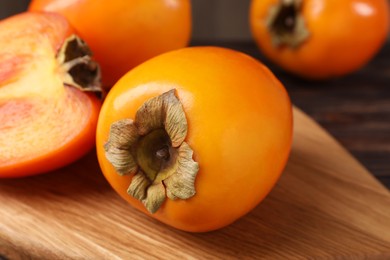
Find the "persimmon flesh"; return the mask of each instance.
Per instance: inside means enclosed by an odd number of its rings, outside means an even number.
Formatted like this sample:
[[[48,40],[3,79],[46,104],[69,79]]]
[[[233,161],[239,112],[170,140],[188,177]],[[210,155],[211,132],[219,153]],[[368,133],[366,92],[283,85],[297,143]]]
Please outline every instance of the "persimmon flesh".
[[[66,20],[58,14],[23,13],[0,21],[0,177],[21,177],[50,171],[68,164],[80,158],[94,146],[95,129],[100,108],[100,100],[93,94],[84,92],[79,88],[86,87],[99,88],[99,74],[97,65],[92,61],[85,62],[89,58],[82,53],[82,64],[77,64],[77,57],[69,57],[80,51],[70,47],[63,49],[66,39],[74,39],[68,42],[69,46],[76,43],[75,33]],[[64,52],[61,59],[60,50]]]
[[[221,228],[233,222],[250,211],[269,193],[281,174],[288,158],[292,137],[292,107],[284,87],[266,67],[251,57],[235,51],[216,47],[191,47],[163,54],[140,65],[121,78],[111,90],[105,100],[99,118],[97,132],[97,150],[100,166],[105,176],[115,190],[134,207],[167,224],[184,231],[203,232]]]

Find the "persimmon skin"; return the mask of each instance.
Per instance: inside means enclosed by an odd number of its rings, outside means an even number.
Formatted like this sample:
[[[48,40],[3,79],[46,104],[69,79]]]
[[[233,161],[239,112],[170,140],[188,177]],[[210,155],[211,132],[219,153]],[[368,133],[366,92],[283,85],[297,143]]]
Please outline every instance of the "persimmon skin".
[[[368,63],[385,43],[389,29],[389,5],[387,0],[378,0],[374,1],[368,0],[303,0],[303,7],[301,12],[311,36],[297,48],[283,47],[276,47],[272,45],[271,37],[265,21],[270,8],[278,3],[278,0],[252,0],[250,11],[250,25],[255,41],[265,56],[284,69],[303,78],[318,80],[339,77],[356,71]]]
[[[164,0],[112,0],[108,3],[103,0],[86,0],[80,1],[58,0],[32,0],[28,10],[56,12],[65,16],[77,30],[80,35],[92,49],[94,56],[101,66],[104,85],[109,89],[122,76],[131,69],[148,59],[164,52],[184,47],[188,44],[191,32],[191,8],[189,0],[168,1]]]
[[[290,100],[283,86],[266,67],[248,56],[232,50],[214,47],[192,47],[170,52],[154,58],[140,65],[128,73],[113,87],[104,102],[99,118],[97,132],[97,152],[100,165],[105,177],[116,191],[132,205],[143,212],[169,225],[182,230],[194,232],[204,232],[221,228],[233,222],[253,209],[270,191],[278,179],[286,163],[290,150],[292,135],[292,112]],[[188,129],[186,141],[194,151],[194,160],[199,163],[199,171],[195,181],[196,194],[188,200],[166,200],[159,210],[152,216],[139,201],[128,195],[126,191],[131,181],[132,176],[119,176],[106,158],[103,146],[108,140],[110,125],[115,121],[127,118],[134,119],[137,109],[147,100],[174,88],[182,104],[187,117]]]
[[[3,40],[0,45],[0,79],[0,178],[11,178],[28,176],[47,172],[64,166],[80,158],[92,149],[95,144],[95,133],[101,102],[94,94],[86,93],[72,87],[65,87],[58,69],[55,55],[66,38],[76,32],[62,16],[55,14],[23,13],[0,21],[0,38]]]

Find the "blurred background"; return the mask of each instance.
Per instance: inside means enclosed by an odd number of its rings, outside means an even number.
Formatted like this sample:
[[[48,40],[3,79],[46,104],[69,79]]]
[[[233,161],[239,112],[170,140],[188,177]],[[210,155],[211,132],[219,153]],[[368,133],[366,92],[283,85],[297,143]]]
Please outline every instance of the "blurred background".
[[[370,63],[355,73],[341,78],[319,82],[310,82],[295,77],[285,72],[267,60],[260,52],[253,42],[248,25],[248,13],[250,0],[192,0],[193,14],[193,26],[192,45],[217,45],[232,48],[246,53],[260,60],[270,68],[286,87],[294,104],[308,114],[327,130],[385,185],[390,188],[390,42],[386,44]],[[26,10],[29,0],[0,0],[0,19]]]
[[[250,0],[192,0],[193,16],[193,40],[198,41],[214,40],[223,41],[245,41],[250,40],[251,37],[248,25],[248,18],[247,18]],[[0,19],[16,13],[26,10],[29,0],[0,0]]]
[[[211,41],[215,42],[228,41],[251,41],[252,39],[248,23],[248,13],[250,4],[250,0],[192,0],[193,24],[192,41],[201,42]],[[0,0],[0,19],[26,10],[30,0]]]

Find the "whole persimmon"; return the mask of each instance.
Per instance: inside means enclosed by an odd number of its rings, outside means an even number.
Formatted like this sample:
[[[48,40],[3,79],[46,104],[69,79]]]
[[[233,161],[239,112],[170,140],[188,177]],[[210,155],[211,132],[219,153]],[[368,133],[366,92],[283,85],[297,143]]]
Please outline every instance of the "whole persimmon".
[[[0,21],[0,177],[19,177],[41,173],[56,169],[77,160],[95,146],[95,133],[101,102],[94,94],[85,91],[99,92],[101,88],[99,67],[97,63],[91,59],[91,53],[87,46],[75,33],[64,17],[57,14],[23,13]]]
[[[190,0],[113,0],[109,1],[101,0],[32,0],[28,10],[56,12],[64,15],[77,30],[82,38],[87,42],[93,52],[94,56],[101,66],[103,83],[106,88],[110,88],[118,79],[135,66],[161,53],[184,47],[188,44],[191,32],[191,9]]]
[[[379,50],[386,40],[389,27],[389,6],[387,0],[262,0],[252,0],[250,11],[250,23],[253,35],[261,51],[272,61],[289,72],[308,79],[324,79],[342,76],[356,71],[370,61]]]
[[[185,231],[200,232],[214,230],[230,224],[253,209],[270,191],[279,178],[288,158],[292,137],[292,107],[284,87],[264,65],[247,55],[232,50],[216,47],[191,47],[163,54],[140,65],[121,78],[111,90],[105,100],[98,120],[97,137],[97,152],[100,165],[104,175],[115,190],[134,207],[171,226]]]

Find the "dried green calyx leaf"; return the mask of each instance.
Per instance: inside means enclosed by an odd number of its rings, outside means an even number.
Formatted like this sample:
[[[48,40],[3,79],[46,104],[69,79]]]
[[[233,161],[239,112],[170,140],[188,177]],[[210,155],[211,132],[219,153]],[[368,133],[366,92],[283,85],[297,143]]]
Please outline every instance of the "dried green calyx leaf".
[[[189,145],[184,141],[187,134],[187,122],[183,107],[173,89],[147,101],[137,111],[134,122],[130,119],[124,119],[114,123],[111,127],[108,141],[105,146],[106,156],[119,174],[134,174],[128,189],[128,194],[141,201],[149,212],[154,213],[161,207],[167,197],[171,199],[188,199],[195,195],[195,179],[199,169],[198,163],[193,160],[193,152]]]
[[[136,122],[141,135],[145,135],[155,129],[164,128],[171,140],[172,146],[176,147],[182,143],[187,134],[187,123],[184,111],[180,102],[174,94],[174,90],[170,90],[162,95],[145,102],[137,112],[136,117]]]
[[[171,199],[187,199],[191,197],[195,194],[195,190],[191,188],[194,187],[195,177],[196,177],[193,173],[199,171],[199,164],[192,160],[193,151],[192,150],[187,143],[183,142],[181,146],[178,149],[178,156],[176,162],[174,166],[174,173],[164,180],[163,181],[166,187],[167,192],[167,196]]]
[[[99,94],[102,92],[101,75],[100,68],[97,62],[91,59],[92,52],[85,42],[76,35],[72,35],[65,40],[57,55],[57,61],[60,65],[60,72],[62,75],[64,84],[77,88],[83,91],[88,91],[95,92]]]
[[[128,194],[141,201],[142,201],[146,198],[147,194],[147,189],[151,184],[151,182],[145,175],[142,171],[139,171],[138,173],[133,176],[131,183],[128,189]]]
[[[305,20],[301,12],[303,5],[303,0],[279,0],[279,3],[271,8],[270,9],[266,22],[269,31],[271,35],[273,45],[276,47],[287,46],[293,48],[297,48],[310,37],[310,33],[306,25]]]
[[[111,163],[115,168],[117,172],[121,175],[133,174],[138,171],[138,166],[136,161],[131,152],[131,148],[137,141],[139,137],[136,127],[131,119],[125,119],[120,121],[113,123],[110,128],[110,134],[108,142],[105,145],[106,157]]]

